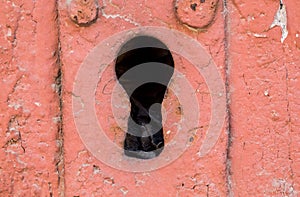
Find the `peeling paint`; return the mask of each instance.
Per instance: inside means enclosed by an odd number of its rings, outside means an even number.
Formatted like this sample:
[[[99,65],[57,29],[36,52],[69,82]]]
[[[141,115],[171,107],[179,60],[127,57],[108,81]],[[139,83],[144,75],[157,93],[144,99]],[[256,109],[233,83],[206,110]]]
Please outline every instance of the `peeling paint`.
[[[103,8],[101,11],[102,12],[102,16],[107,19],[111,19],[110,18],[112,19],[119,18],[125,21],[138,27],[142,26],[138,23],[134,21],[126,16],[124,16],[117,14],[112,15],[110,14],[106,14]]]
[[[280,0],[280,4],[276,14],[272,23],[270,27],[270,29],[276,26],[282,27],[281,28],[282,34],[281,41],[282,44],[288,35],[287,25],[287,21],[286,6],[284,5],[282,0]]]
[[[124,196],[128,193],[128,189],[126,187],[122,186],[120,189],[120,190]]]
[[[284,179],[273,179],[272,184],[272,185],[276,191],[276,193],[280,194],[281,196],[292,197],[297,196],[298,192],[294,190],[294,189],[293,185]]]

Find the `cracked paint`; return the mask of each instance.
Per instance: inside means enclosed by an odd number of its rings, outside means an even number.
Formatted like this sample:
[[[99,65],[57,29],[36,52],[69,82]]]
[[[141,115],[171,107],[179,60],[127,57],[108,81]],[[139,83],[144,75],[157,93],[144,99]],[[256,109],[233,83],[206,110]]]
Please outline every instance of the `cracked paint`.
[[[205,44],[209,48],[214,61],[219,63],[221,73],[224,67],[223,62],[224,58],[223,32],[218,30],[223,24],[221,0],[216,13],[213,25],[207,28],[207,33],[191,31],[180,24],[174,14],[174,1],[152,1],[144,0],[132,2],[120,0],[100,0],[99,21],[88,27],[79,27],[69,20],[68,12],[64,6],[66,1],[59,1],[61,6],[59,10],[60,16],[61,49],[63,55],[61,60],[63,65],[62,69],[64,76],[63,80],[64,88],[63,95],[64,107],[63,122],[69,122],[63,125],[64,137],[65,169],[67,173],[65,179],[65,195],[70,196],[135,196],[140,195],[161,196],[176,195],[180,189],[180,195],[184,196],[186,191],[191,195],[204,194],[215,194],[226,195],[226,181],[225,176],[221,176],[222,171],[225,175],[224,161],[226,138],[223,134],[222,139],[216,150],[217,154],[210,155],[205,159],[200,158],[197,154],[200,145],[209,124],[206,115],[210,117],[210,107],[205,105],[210,103],[209,91],[202,78],[193,77],[196,72],[186,59],[176,55],[178,66],[191,81],[195,89],[195,93],[204,106],[203,127],[190,132],[193,137],[189,144],[191,151],[185,154],[177,161],[166,167],[149,173],[133,173],[120,171],[107,166],[97,159],[88,151],[78,135],[74,123],[71,118],[74,112],[80,112],[81,106],[72,111],[72,98],[80,103],[80,98],[72,94],[73,86],[78,68],[88,53],[99,43],[114,34],[134,27],[153,26],[160,26],[181,31]],[[101,124],[105,125],[104,130],[109,139],[118,146],[123,147],[124,131],[115,123],[110,110],[111,103],[110,96],[116,82],[112,63],[102,76],[96,88],[95,111]],[[208,186],[202,184],[189,188],[177,188],[178,176],[186,174],[196,174],[194,173],[205,174],[212,179]],[[175,93],[169,92],[165,106],[170,109],[165,111],[177,118],[183,113],[178,101],[171,102]],[[175,135],[178,125],[169,118],[168,123],[171,127],[166,130],[166,141],[170,142]],[[117,108],[124,108],[128,102],[123,102]],[[89,164],[90,166],[83,168],[81,164]],[[209,42],[213,42],[216,47],[211,46]],[[211,171],[205,171],[207,167]],[[81,154],[82,150],[87,152]]]
[[[217,8],[215,17],[203,31],[199,31],[198,25],[208,21],[211,11],[207,14],[205,19],[189,17],[199,14],[203,5],[211,0],[185,1],[186,5],[182,10],[187,12],[189,16],[184,23],[178,19],[174,7],[175,2],[142,0],[132,2],[120,0],[99,1],[105,5],[99,9],[93,0],[68,0],[67,4],[77,3],[91,6],[88,10],[68,9],[65,1],[51,2],[42,0],[40,1],[0,2],[1,11],[0,16],[0,83],[1,87],[0,102],[0,196],[135,196],[140,195],[163,196],[240,196],[255,195],[295,197],[300,191],[299,160],[300,123],[299,116],[300,79],[299,68],[299,13],[300,1],[290,0],[281,1],[274,18],[274,11],[278,5],[278,1],[262,1],[258,7],[256,1],[219,1],[221,6]],[[210,53],[225,78],[228,95],[228,124],[213,152],[203,159],[197,156],[198,147],[209,124],[207,120],[203,119],[203,127],[191,131],[190,148],[180,159],[162,169],[146,173],[134,173],[118,171],[103,164],[93,157],[81,142],[71,118],[73,114],[69,104],[72,97],[72,85],[76,71],[90,50],[100,42],[115,33],[135,26],[141,27],[147,25],[160,26],[181,31],[202,43]],[[112,117],[102,116],[108,113],[106,105],[110,104],[108,98],[114,85],[112,73],[107,73],[106,87],[97,92],[101,96],[96,101],[99,115],[108,123],[112,123]],[[205,83],[196,78],[192,82],[205,110],[203,114],[209,114],[210,109],[204,104],[209,102],[209,90],[205,89]],[[115,143],[122,142],[122,129],[115,124],[107,129],[108,134]],[[177,64],[183,65],[184,76],[194,76],[186,60],[177,60]],[[281,28],[281,42],[276,42],[278,34],[268,30],[276,26]],[[176,133],[173,127],[166,130],[166,139],[170,140]],[[181,106],[176,104],[175,114],[182,114]],[[93,23],[98,12],[101,18],[97,23]],[[287,7],[289,16],[289,30],[287,26]],[[76,25],[70,20],[77,15]],[[292,35],[290,39],[286,39],[288,34]]]
[[[58,112],[56,93],[51,89],[51,85],[54,81],[54,75],[56,68],[56,59],[51,52],[57,48],[57,29],[52,29],[55,19],[55,4],[43,1],[36,2],[24,1],[13,2],[9,1],[1,1],[0,26],[0,85],[2,89],[0,96],[0,196],[50,196],[58,193],[57,175],[55,170],[56,138],[57,124],[52,122],[50,117],[56,116]]]
[[[298,19],[299,21],[299,1],[287,0],[281,1],[278,9],[278,1],[260,2],[260,6],[250,1],[228,3],[229,15],[229,49],[228,53],[230,65],[229,82],[231,125],[232,142],[230,148],[230,174],[232,183],[230,189],[234,195],[244,196],[261,194],[267,196],[296,196],[299,189],[299,179],[295,172],[300,167],[297,158],[299,147],[296,143],[299,139],[299,129],[292,125],[298,125],[299,120],[296,116],[296,108],[299,114],[296,100],[300,92],[296,88],[299,84],[299,70],[294,66],[299,64],[298,58],[300,54],[295,45],[293,39],[287,39],[282,31],[282,43],[277,41],[278,33],[281,29],[277,28],[269,31],[268,23],[274,22],[272,26],[278,26],[287,30],[287,15],[289,25],[288,30],[290,35],[295,35],[299,28]],[[278,11],[274,18],[274,11]],[[253,32],[260,34],[255,36]],[[255,20],[246,20],[251,18]]]

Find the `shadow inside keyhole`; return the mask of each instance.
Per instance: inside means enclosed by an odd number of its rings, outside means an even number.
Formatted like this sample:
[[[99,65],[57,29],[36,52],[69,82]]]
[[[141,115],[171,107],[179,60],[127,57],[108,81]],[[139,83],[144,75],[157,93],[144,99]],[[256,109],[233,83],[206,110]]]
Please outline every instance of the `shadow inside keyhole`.
[[[115,69],[116,75],[119,82],[129,96],[131,107],[130,115],[128,121],[128,130],[127,130],[124,142],[124,151],[127,156],[145,159],[153,158],[159,155],[162,151],[164,147],[164,137],[163,132],[161,107],[168,84],[174,72],[174,61],[171,53],[167,46],[157,39],[149,36],[138,36],[126,42],[121,48],[117,55]]]

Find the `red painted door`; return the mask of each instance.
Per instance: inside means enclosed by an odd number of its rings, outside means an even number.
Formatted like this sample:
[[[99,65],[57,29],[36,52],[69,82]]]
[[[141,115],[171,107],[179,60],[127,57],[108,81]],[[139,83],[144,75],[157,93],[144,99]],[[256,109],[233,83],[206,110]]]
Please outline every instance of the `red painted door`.
[[[294,0],[277,1],[267,0],[260,2],[204,0],[192,1],[183,0],[167,1],[72,0],[51,2],[47,1],[18,1],[0,1],[0,82],[2,90],[0,94],[0,196],[299,196],[300,147],[299,58],[300,48],[299,3]],[[129,139],[137,139],[131,156],[124,154],[125,139],[132,128],[140,129],[139,135]],[[153,125],[158,125],[159,135],[153,136]],[[141,39],[137,44],[130,44],[136,38]]]

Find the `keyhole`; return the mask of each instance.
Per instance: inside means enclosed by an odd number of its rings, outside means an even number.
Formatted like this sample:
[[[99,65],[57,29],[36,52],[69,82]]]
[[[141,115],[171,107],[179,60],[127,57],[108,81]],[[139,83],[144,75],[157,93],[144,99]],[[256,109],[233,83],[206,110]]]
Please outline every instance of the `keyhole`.
[[[125,136],[124,145],[124,153],[128,156],[143,159],[148,159],[156,157],[163,151],[164,145],[164,139],[162,121],[161,105],[163,101],[167,86],[174,72],[174,62],[171,53],[165,44],[153,37],[147,36],[138,36],[128,41],[121,47],[116,60],[115,70],[117,78],[119,82],[129,96],[131,107],[130,115],[128,121],[128,129]]]

